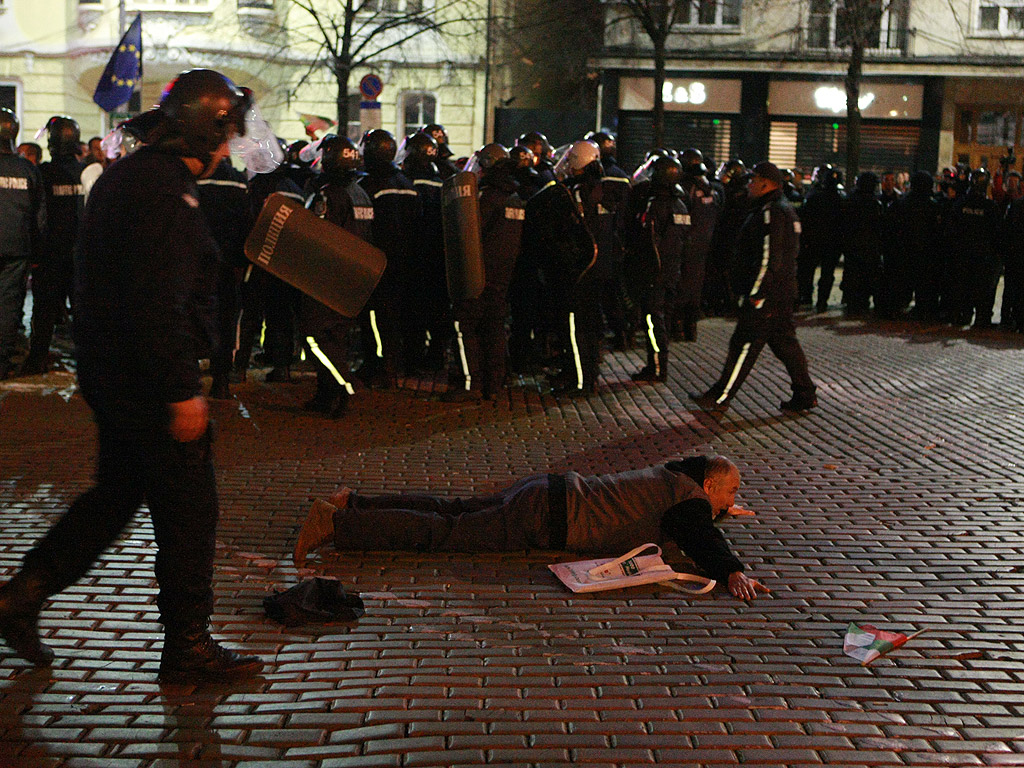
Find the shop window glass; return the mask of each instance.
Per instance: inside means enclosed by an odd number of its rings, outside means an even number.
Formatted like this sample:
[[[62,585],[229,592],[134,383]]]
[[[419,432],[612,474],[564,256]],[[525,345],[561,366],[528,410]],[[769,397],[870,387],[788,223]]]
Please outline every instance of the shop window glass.
[[[404,126],[403,135],[407,136],[426,124],[436,122],[436,99],[433,95],[426,93],[407,93],[403,98],[403,104]]]
[[[1016,125],[1014,113],[1005,111],[983,111],[978,114],[977,136],[976,140],[978,144],[987,145],[1008,145],[1013,144]]]

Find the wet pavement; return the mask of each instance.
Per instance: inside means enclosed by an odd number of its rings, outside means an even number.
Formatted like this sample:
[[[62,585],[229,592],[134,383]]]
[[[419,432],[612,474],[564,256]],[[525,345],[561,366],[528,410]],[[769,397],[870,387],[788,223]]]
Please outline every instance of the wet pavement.
[[[673,344],[669,383],[637,386],[628,377],[641,363],[641,351],[610,354],[596,396],[556,400],[528,382],[494,404],[439,402],[440,381],[410,379],[396,392],[359,392],[346,419],[332,423],[301,412],[313,379],[274,385],[253,381],[235,387],[235,400],[213,402],[222,515],[218,542],[215,630],[229,645],[258,653],[267,661],[261,679],[231,686],[158,686],[155,676],[162,639],[154,605],[152,527],[143,513],[85,579],[54,599],[43,613],[42,630],[58,657],[52,670],[34,671],[0,647],[0,766],[209,766],[700,765],[1024,765],[1024,387],[1024,336],[845,320],[836,313],[804,318],[799,333],[819,387],[820,408],[801,416],[781,415],[777,405],[789,395],[784,369],[766,350],[729,412],[715,419],[693,408],[686,395],[713,382],[723,360],[731,322],[703,320],[698,344]],[[695,598],[658,586],[589,595],[569,594],[545,568],[561,554],[445,555],[322,552],[301,571],[287,557],[310,502],[344,483],[364,492],[427,490],[449,495],[494,490],[530,472],[611,472],[705,451],[733,457],[744,474],[738,501],[758,514],[723,524],[736,552],[773,593],[748,605],[721,590]],[[69,373],[0,382],[0,578],[13,572],[25,552],[90,480],[96,449],[90,417]],[[365,598],[366,615],[357,622],[289,629],[264,618],[262,598],[315,575],[333,576]],[[843,636],[851,620],[920,636],[866,668],[843,653]]]

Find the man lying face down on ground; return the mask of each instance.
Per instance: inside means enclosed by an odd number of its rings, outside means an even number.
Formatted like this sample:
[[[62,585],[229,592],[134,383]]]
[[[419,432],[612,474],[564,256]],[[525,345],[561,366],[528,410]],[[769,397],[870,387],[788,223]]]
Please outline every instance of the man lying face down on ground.
[[[302,567],[309,552],[333,540],[338,550],[394,550],[428,552],[502,552],[533,549],[620,554],[645,543],[672,540],[710,577],[727,584],[732,595],[748,600],[769,589],[744,574],[744,568],[713,521],[722,514],[746,512],[733,506],[741,474],[733,463],[722,456],[699,456],[616,474],[585,476],[576,473],[531,475],[492,495],[450,499],[424,494],[367,496],[342,486],[328,502],[315,502],[299,534],[293,555],[296,567]]]

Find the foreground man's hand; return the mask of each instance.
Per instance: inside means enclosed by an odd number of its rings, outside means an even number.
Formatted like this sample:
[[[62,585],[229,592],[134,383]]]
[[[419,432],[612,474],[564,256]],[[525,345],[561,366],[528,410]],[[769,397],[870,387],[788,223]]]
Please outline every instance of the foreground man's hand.
[[[746,576],[742,571],[735,571],[729,575],[728,582],[728,588],[731,594],[738,598],[746,600],[751,600],[757,597],[758,592],[769,593],[770,589],[759,582]]]
[[[169,404],[171,415],[169,430],[173,438],[180,442],[191,442],[202,436],[206,432],[208,421],[208,408],[204,396],[197,396],[188,400]]]

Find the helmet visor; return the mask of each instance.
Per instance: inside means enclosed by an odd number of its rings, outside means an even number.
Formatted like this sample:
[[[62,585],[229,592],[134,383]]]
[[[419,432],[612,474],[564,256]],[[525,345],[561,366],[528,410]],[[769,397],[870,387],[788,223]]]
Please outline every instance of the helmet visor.
[[[272,172],[284,161],[284,154],[276,136],[264,118],[255,102],[250,102],[242,122],[244,132],[231,138],[229,144],[232,155],[243,163],[250,172],[257,174]]]

